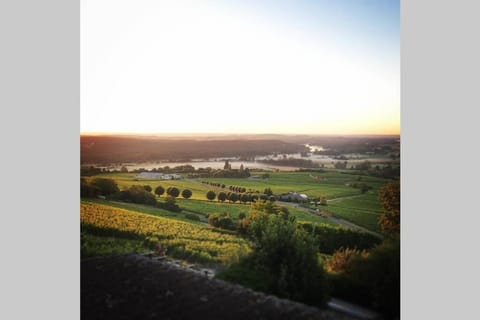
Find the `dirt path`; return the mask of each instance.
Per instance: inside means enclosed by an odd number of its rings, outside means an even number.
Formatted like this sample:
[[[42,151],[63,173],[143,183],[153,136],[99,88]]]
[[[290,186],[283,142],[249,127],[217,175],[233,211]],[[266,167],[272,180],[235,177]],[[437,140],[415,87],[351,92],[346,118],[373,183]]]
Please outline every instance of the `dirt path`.
[[[121,320],[126,319],[213,319],[229,319],[233,320],[258,319],[303,319],[347,320],[359,318],[339,311],[328,309],[320,309],[270,295],[266,295],[252,290],[185,270],[142,255],[122,255],[103,258],[94,258],[81,261],[81,319]]]
[[[359,197],[365,195],[363,194],[354,194],[356,195],[341,196],[334,198],[328,199],[328,202],[336,201],[345,199]]]

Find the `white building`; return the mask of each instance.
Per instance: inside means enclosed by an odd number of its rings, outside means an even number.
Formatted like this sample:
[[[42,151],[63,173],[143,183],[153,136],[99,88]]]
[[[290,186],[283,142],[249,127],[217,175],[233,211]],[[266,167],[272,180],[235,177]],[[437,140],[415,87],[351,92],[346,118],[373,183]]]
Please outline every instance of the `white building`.
[[[179,174],[167,174],[156,172],[142,172],[137,175],[137,178],[144,179],[150,179],[169,180],[175,180],[182,179],[182,176]]]

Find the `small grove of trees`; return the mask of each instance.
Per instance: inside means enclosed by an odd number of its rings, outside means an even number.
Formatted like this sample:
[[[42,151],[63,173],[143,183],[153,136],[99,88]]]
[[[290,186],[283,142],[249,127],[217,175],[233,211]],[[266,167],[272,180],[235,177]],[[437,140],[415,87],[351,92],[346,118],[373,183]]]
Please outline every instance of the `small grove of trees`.
[[[164,194],[165,193],[165,189],[161,186],[157,186],[155,189],[154,193],[158,196],[160,196]]]
[[[189,189],[184,189],[181,194],[182,194],[182,197],[186,199],[190,198],[192,195],[192,191]]]
[[[107,196],[111,195],[118,192],[119,190],[117,183],[114,180],[106,178],[95,178],[93,179],[81,178],[81,197],[96,197],[100,195]]]
[[[125,190],[123,190],[112,195],[111,198],[122,201],[127,202],[131,202],[140,204],[155,205],[157,202],[155,198],[151,193],[146,191],[144,187],[139,185],[134,185]]]
[[[216,195],[217,194],[213,191],[211,190],[206,193],[206,198],[211,201],[213,201],[215,199]]]

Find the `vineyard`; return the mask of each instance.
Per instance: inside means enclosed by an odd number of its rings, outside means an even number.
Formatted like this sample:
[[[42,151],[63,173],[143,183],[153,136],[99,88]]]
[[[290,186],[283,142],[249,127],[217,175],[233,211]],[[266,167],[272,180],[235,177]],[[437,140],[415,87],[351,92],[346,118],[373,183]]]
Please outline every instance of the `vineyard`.
[[[150,244],[160,243],[167,248],[168,255],[192,261],[203,262],[223,263],[227,264],[238,261],[240,257],[248,254],[251,250],[247,241],[236,236],[210,228],[187,223],[166,218],[152,216],[123,209],[97,204],[81,203],[81,218],[82,230],[97,235],[112,237],[141,239]]]

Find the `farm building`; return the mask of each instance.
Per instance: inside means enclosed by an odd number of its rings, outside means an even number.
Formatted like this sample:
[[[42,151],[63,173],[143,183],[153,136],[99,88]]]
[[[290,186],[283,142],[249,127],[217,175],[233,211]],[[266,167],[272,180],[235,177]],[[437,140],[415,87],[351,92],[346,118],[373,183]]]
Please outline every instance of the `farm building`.
[[[166,174],[155,172],[142,172],[136,176],[138,177],[136,178],[145,179],[150,179],[169,180],[177,180],[182,178],[182,176],[178,174]]]
[[[284,193],[277,196],[276,195],[277,200],[284,201],[293,201],[304,202],[308,200],[308,196],[304,194],[302,194],[295,192],[287,192],[289,193]]]

